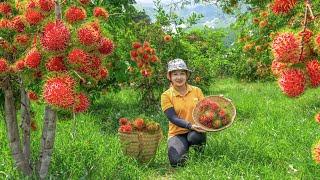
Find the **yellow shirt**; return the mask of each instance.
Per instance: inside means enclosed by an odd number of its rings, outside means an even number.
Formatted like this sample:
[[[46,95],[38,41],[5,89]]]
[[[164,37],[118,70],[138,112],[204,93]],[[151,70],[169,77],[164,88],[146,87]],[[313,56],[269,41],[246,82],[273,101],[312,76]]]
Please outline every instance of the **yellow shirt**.
[[[182,95],[172,87],[171,87],[167,90],[161,95],[161,107],[163,111],[167,110],[169,108],[173,107],[178,117],[187,121],[191,123],[191,124],[195,124],[194,123],[192,116],[192,112],[198,101],[203,100],[204,96],[200,88],[193,86],[187,84],[187,92],[184,96]],[[190,130],[177,126],[169,121],[169,131],[168,136],[169,138],[176,135],[186,133]]]

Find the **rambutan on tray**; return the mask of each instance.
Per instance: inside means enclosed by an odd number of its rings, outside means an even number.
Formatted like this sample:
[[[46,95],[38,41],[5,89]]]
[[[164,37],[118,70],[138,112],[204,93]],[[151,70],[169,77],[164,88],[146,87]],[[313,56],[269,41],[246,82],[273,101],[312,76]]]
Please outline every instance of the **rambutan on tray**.
[[[223,95],[212,95],[206,97],[202,100],[198,102],[194,109],[192,114],[195,124],[200,126],[204,129],[209,132],[214,132],[223,130],[231,126],[233,123],[235,119],[236,115],[236,108],[235,106],[230,99],[223,97]]]

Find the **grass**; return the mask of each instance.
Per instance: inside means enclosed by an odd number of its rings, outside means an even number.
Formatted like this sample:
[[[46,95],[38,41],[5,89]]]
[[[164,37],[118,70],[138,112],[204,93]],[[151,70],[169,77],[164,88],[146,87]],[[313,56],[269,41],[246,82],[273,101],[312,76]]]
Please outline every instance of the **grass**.
[[[144,111],[139,107],[137,94],[131,90],[124,90],[119,93],[110,92],[98,99],[90,112],[77,116],[76,136],[72,137],[73,127],[73,122],[69,120],[62,120],[58,121],[56,141],[49,174],[49,178],[60,179],[95,179],[99,178],[120,179],[318,179],[320,172],[320,166],[315,164],[311,155],[311,147],[320,137],[320,127],[313,119],[314,115],[320,109],[319,90],[310,88],[302,97],[291,99],[285,97],[280,91],[275,82],[263,83],[245,83],[230,79],[224,79],[218,81],[210,87],[210,94],[223,94],[234,101],[237,108],[237,117],[235,123],[229,128],[221,132],[208,134],[208,141],[204,155],[198,156],[191,150],[190,157],[186,167],[172,169],[168,162],[166,144],[166,137],[162,140],[155,159],[148,164],[140,164],[136,161],[122,154],[117,136],[117,119],[124,116],[134,117]],[[1,153],[0,157],[0,178],[15,178],[22,177],[14,167],[8,145],[4,120],[0,120],[0,149]],[[168,121],[160,110],[148,114],[160,122],[166,135]],[[32,147],[35,152],[39,147],[40,130],[32,132]],[[43,112],[43,105],[32,104],[37,112]],[[36,117],[38,125],[41,125],[42,113],[37,113]],[[37,158],[34,153],[33,158]]]

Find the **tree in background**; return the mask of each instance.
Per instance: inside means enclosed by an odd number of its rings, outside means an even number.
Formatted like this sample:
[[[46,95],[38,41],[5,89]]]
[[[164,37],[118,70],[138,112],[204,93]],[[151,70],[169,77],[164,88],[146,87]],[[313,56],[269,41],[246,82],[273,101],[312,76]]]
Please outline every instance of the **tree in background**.
[[[0,66],[1,88],[4,92],[5,98],[5,116],[9,141],[12,154],[18,168],[26,175],[31,175],[33,171],[38,173],[40,178],[46,178],[54,145],[57,115],[55,110],[62,109],[76,113],[85,112],[91,103],[85,92],[87,87],[97,86],[98,81],[108,77],[108,71],[103,62],[105,58],[113,52],[114,44],[112,40],[107,37],[108,33],[101,28],[100,24],[106,22],[109,17],[108,11],[102,7],[97,6],[88,1],[81,0],[72,2],[52,0],[11,1],[0,3],[0,12],[1,16],[0,23],[1,50]],[[29,88],[33,90],[28,93],[30,99],[44,102],[46,106],[44,116],[44,121],[41,142],[41,149],[37,165],[33,166],[30,156],[30,129],[31,125],[30,118],[23,118],[22,125],[24,141],[21,149],[14,92],[18,87],[16,83],[20,83],[20,89]],[[26,108],[21,113],[29,114],[30,108],[26,96],[21,96],[21,105]]]

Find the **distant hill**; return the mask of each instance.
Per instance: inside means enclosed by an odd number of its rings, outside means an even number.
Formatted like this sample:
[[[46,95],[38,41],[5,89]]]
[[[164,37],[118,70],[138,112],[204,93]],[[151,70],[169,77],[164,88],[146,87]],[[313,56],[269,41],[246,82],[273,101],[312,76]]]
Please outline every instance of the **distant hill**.
[[[182,17],[187,17],[193,12],[200,13],[204,15],[204,16],[199,22],[198,27],[200,26],[207,25],[208,27],[217,28],[226,27],[230,25],[231,23],[235,22],[235,17],[231,15],[225,14],[219,7],[211,5],[200,5],[199,4],[192,6],[187,6],[189,7],[183,9],[179,9],[176,13]],[[136,7],[137,8],[141,10],[144,9],[147,14],[151,17],[152,21],[156,20],[155,19],[155,12],[154,8],[152,4],[137,4]]]

